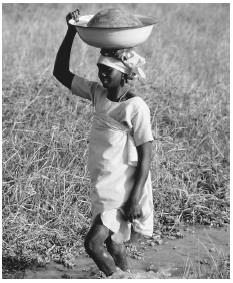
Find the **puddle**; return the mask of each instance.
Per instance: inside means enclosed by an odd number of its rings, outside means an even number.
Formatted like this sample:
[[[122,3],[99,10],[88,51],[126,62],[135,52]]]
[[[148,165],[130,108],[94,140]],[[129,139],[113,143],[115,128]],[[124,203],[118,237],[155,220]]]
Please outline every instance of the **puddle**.
[[[198,274],[204,274],[209,267],[215,265],[218,258],[222,255],[226,256],[230,254],[230,229],[225,227],[220,229],[212,228],[192,227],[187,231],[181,231],[184,236],[183,238],[171,240],[164,238],[162,244],[158,245],[153,242],[148,240],[141,242],[137,245],[137,251],[143,255],[141,259],[137,259],[129,258],[131,273],[124,273],[119,271],[113,278],[184,278],[186,274],[190,274],[193,270],[198,270]],[[74,268],[69,269],[60,264],[52,263],[48,264],[46,268],[42,268],[37,270],[26,270],[24,278],[27,279],[53,279],[58,278],[89,279],[101,278],[98,269],[91,259],[86,256],[79,256],[76,261]]]

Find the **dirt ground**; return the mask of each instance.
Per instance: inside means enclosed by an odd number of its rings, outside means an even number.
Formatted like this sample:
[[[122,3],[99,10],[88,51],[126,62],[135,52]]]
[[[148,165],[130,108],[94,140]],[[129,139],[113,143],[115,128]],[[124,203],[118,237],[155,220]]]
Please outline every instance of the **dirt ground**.
[[[127,248],[129,252],[129,257],[131,269],[130,273],[123,272],[119,271],[110,278],[188,278],[205,278],[210,271],[218,268],[218,259],[221,257],[227,257],[230,253],[230,228],[224,228],[218,229],[214,228],[192,227],[183,230],[180,239],[165,238],[161,238],[160,235],[154,235],[153,238],[141,240],[136,244],[128,244]],[[24,279],[50,279],[55,278],[95,279],[104,277],[90,258],[84,255],[77,258],[73,268],[70,269],[60,264],[52,263],[48,264],[46,268],[42,268],[35,270],[25,270]]]

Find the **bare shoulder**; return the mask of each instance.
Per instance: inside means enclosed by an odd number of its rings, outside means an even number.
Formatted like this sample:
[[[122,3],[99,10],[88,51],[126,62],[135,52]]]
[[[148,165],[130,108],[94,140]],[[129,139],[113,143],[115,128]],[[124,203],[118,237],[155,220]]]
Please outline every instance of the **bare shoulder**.
[[[133,101],[135,101],[135,104],[144,105],[146,106],[147,105],[143,98],[141,96],[134,92],[130,91],[129,91],[126,96],[126,100],[133,98],[138,98],[138,99]]]
[[[131,91],[128,91],[127,96],[126,94],[126,98],[127,100],[131,98],[138,97],[139,97],[137,94]]]
[[[148,105],[144,99],[141,96],[134,92],[130,91],[127,93],[126,100],[128,100],[129,101],[132,108],[133,110],[134,108],[135,113],[150,113],[150,110]],[[130,100],[130,98],[136,98],[138,99],[134,99]]]

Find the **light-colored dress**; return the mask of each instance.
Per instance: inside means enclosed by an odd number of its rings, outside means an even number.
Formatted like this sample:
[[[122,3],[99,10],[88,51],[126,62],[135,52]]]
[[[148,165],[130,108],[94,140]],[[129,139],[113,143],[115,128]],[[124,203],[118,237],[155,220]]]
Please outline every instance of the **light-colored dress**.
[[[95,109],[92,126],[89,137],[88,169],[90,174],[92,190],[90,194],[92,205],[92,212],[93,218],[100,213],[103,224],[113,232],[112,239],[120,242],[129,240],[131,233],[131,224],[135,231],[146,236],[151,236],[153,232],[153,204],[151,179],[150,172],[145,184],[140,202],[142,207],[142,217],[136,220],[132,224],[124,219],[124,212],[122,208],[129,196],[134,184],[137,161],[137,152],[136,147],[142,144],[153,140],[150,121],[150,112],[146,103],[139,97],[134,97],[122,102],[113,102],[107,98],[107,90],[96,82],[89,81],[76,75],[72,82],[72,93],[87,99],[91,100]]]

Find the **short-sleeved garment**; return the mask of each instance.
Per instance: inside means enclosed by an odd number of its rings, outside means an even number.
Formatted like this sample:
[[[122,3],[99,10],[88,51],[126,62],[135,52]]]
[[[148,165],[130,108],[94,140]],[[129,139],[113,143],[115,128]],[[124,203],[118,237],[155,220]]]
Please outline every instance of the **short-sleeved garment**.
[[[147,105],[142,98],[137,96],[121,102],[113,102],[107,98],[107,90],[97,83],[98,82],[89,81],[84,78],[78,77],[80,76],[75,76],[73,80],[71,89],[73,94],[83,97],[92,101],[97,113],[98,112],[104,112],[108,114],[115,119],[121,123],[126,124],[131,128],[133,128],[134,137],[135,145],[138,146],[144,143],[149,141],[153,141],[153,137],[151,129],[150,116],[150,111]]]
[[[133,161],[137,160],[137,154],[136,147],[142,144],[153,140],[150,121],[150,111],[143,99],[137,96],[121,102],[113,102],[107,98],[107,89],[103,88],[100,84],[75,76],[72,83],[72,93],[92,101],[95,111],[93,119],[93,124],[89,136],[89,143],[88,166],[92,185],[91,196],[93,217],[100,213],[104,225],[114,232],[116,240],[128,241],[130,237],[130,225],[123,217],[124,212],[122,208],[127,200],[134,185],[136,166],[130,160],[131,152],[133,152]],[[151,237],[153,230],[153,208],[151,179],[150,173],[144,187],[142,196],[140,201],[142,208],[143,216],[136,221],[133,225],[135,231]]]

